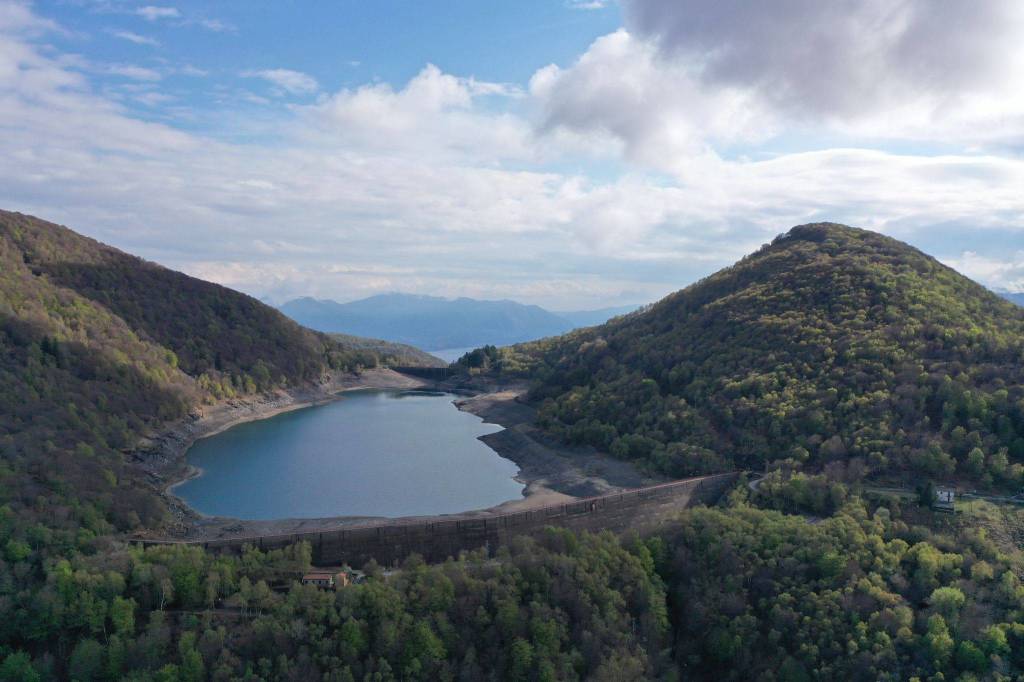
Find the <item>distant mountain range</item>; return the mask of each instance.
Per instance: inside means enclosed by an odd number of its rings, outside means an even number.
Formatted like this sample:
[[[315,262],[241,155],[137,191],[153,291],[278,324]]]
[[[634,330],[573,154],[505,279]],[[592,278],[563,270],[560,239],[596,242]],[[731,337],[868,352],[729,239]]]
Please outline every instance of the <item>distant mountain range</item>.
[[[1024,306],[1024,292],[1020,292],[1018,293],[1000,293],[999,295],[1006,299],[1019,305]]]
[[[438,297],[391,293],[345,303],[306,297],[293,300],[279,307],[281,311],[302,325],[324,332],[339,332],[382,339],[411,345],[428,350],[476,347],[489,344],[507,345],[564,333],[575,328],[604,323],[611,318],[636,310],[636,305],[604,308],[599,310],[552,312],[535,305],[527,305],[508,300],[447,299]]]

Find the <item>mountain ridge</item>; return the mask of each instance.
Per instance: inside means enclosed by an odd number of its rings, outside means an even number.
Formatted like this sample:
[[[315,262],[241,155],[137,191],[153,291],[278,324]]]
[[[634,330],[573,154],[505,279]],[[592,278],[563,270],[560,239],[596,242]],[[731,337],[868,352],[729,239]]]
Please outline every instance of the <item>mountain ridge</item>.
[[[344,303],[310,297],[301,297],[282,304],[279,309],[297,322],[320,331],[346,333],[387,339],[395,342],[406,343],[429,350],[473,347],[483,345],[505,345],[563,333],[579,326],[588,326],[632,310],[638,306],[622,306],[590,311],[552,312],[538,306],[519,303],[508,299],[485,300],[462,297],[451,299],[426,295],[391,292]]]

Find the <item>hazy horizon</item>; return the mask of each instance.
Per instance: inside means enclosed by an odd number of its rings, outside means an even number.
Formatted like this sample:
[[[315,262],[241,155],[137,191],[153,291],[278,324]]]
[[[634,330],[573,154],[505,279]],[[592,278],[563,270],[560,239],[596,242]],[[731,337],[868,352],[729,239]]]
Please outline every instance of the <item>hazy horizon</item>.
[[[298,295],[281,301],[274,301],[268,298],[260,299],[264,302],[277,307],[303,299],[312,299],[318,302],[334,303],[342,305],[359,302],[376,297],[392,296],[401,297],[414,297],[436,299],[451,302],[463,298],[482,303],[513,303],[523,305],[539,305],[524,302],[509,298],[501,298],[487,299],[459,296],[439,296],[423,293],[399,291],[384,291],[348,299],[340,299],[302,295]],[[604,305],[588,308],[570,310],[566,309],[554,309],[543,306],[538,306],[553,313],[589,312],[629,306],[642,306],[654,301],[624,303],[620,305]]]

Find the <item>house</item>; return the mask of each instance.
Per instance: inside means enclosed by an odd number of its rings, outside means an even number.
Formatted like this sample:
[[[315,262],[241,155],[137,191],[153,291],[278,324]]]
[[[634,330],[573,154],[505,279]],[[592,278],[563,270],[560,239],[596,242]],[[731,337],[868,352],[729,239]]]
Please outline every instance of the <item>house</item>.
[[[350,581],[348,573],[344,570],[339,572],[312,572],[303,575],[301,581],[303,585],[314,585],[323,589],[335,589],[349,585]]]
[[[304,573],[301,581],[303,585],[314,585],[321,588],[329,589],[335,587],[335,577],[333,573],[323,572]]]
[[[933,508],[938,511],[949,512],[951,513],[955,511],[955,492],[954,488],[937,487],[935,491],[935,498]]]

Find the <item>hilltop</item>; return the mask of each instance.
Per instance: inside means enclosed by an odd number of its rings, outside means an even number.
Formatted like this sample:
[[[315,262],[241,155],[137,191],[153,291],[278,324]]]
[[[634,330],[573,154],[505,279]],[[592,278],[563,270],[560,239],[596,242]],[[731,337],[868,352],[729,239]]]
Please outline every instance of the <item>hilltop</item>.
[[[564,336],[496,351],[488,362],[506,375],[534,379],[530,399],[540,408],[539,423],[551,433],[569,441],[587,443],[677,477],[741,466],[758,470],[775,461],[859,478],[863,474],[969,478],[985,485],[1020,486],[1024,476],[1024,311],[914,248],[874,232],[833,224],[800,225],[733,265],[633,315]]]
[[[438,297],[397,293],[378,295],[346,303],[304,297],[290,301],[280,306],[280,310],[300,324],[325,332],[338,332],[385,339],[431,350],[470,348],[489,344],[506,345],[564,333],[577,327],[602,323],[615,316],[633,310],[637,306],[628,306],[589,311],[552,312],[535,305],[527,305],[509,300],[480,300],[468,298],[447,299]]]

